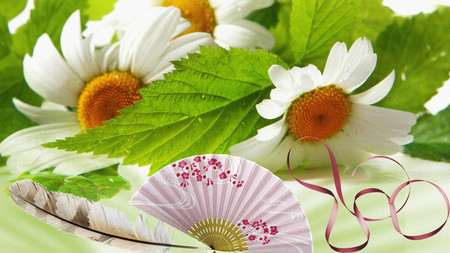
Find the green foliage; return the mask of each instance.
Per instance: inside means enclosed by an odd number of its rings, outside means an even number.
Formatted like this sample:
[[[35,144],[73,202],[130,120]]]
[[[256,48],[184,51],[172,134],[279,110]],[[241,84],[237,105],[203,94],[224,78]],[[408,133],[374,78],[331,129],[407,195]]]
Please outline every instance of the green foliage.
[[[62,28],[68,18],[75,10],[79,9],[84,10],[87,5],[87,0],[68,0],[64,1],[52,0],[35,0],[35,9],[31,11],[30,19],[25,25],[18,29],[16,34],[10,35],[6,23],[6,19],[0,16],[0,110],[2,113],[0,124],[0,141],[4,139],[7,135],[19,130],[33,125],[32,122],[24,118],[22,114],[15,109],[12,103],[12,98],[17,98],[29,104],[37,106],[41,105],[42,99],[31,90],[26,83],[23,76],[23,58],[26,53],[31,53],[37,38],[47,32],[54,42],[55,46],[59,47],[59,39]]]
[[[271,51],[279,56],[282,60],[286,62],[291,66],[296,62],[293,55],[292,50],[290,35],[290,17],[292,8],[292,4],[291,0],[279,0],[277,3],[279,4],[279,8],[277,16],[278,21],[276,26],[270,28],[270,32],[275,36],[276,42],[274,47]]]
[[[122,190],[130,190],[131,186],[130,183],[118,175],[117,170],[118,165],[114,165],[106,168],[75,176],[70,176],[54,174],[52,173],[53,169],[49,169],[42,171],[37,174],[31,174],[27,171],[13,181],[19,181],[29,179],[44,186],[50,191],[68,193],[81,197],[86,198],[91,201],[98,201],[101,199],[110,198],[114,196]]]
[[[280,59],[264,51],[254,51],[233,48],[229,51],[222,48],[209,48],[201,47],[201,54],[191,54],[188,58],[174,63],[176,70],[166,75],[164,81],[159,81],[141,90],[143,100],[137,102],[135,106],[128,107],[120,112],[124,116],[105,122],[105,126],[87,130],[87,133],[48,144],[45,146],[84,152],[94,151],[95,154],[107,154],[111,157],[125,157],[124,164],[152,165],[151,169],[153,173],[166,165],[181,158],[198,154],[215,153],[228,153],[229,147],[256,134],[256,129],[270,122],[259,116],[254,106],[268,96],[272,86],[268,73],[268,68],[274,64],[286,66]]]
[[[4,57],[9,54],[10,50],[11,42],[12,42],[7,23],[7,19],[2,15],[0,13],[0,59]]]
[[[413,112],[415,113],[425,111],[424,104],[433,96],[437,93],[437,89],[442,86],[443,82],[449,78],[450,64],[450,36],[447,35],[450,30],[450,22],[442,22],[450,17],[450,8],[443,8],[430,15],[420,14],[405,20],[401,23],[397,20],[381,33],[375,44],[375,51],[378,55],[378,59],[377,68],[365,88],[367,88],[379,82],[385,77],[394,69],[396,70],[396,78],[394,86],[388,95],[377,105],[385,107]]]
[[[10,20],[16,16],[25,8],[27,0],[3,0],[1,1],[0,2],[0,16],[4,16],[7,20]]]
[[[36,41],[38,37],[45,33],[49,34],[55,46],[59,49],[59,43],[61,31],[66,21],[73,12],[77,10],[84,11],[87,7],[87,0],[67,0],[63,1],[57,0],[35,0],[35,7],[30,14],[30,19],[24,26],[20,27],[15,35],[13,35],[14,51],[21,57],[26,53],[31,53]],[[83,16],[82,20],[87,20],[87,16]]]
[[[315,63],[319,58],[326,58],[331,48],[335,42],[346,38],[348,29],[352,26],[356,19],[356,14],[358,10],[359,1],[355,0],[292,0],[292,11],[290,19],[290,31],[294,56],[297,64],[304,65],[311,63]]]
[[[450,162],[450,124],[449,126],[450,118],[450,106],[436,115],[426,114],[420,117],[417,123],[413,128],[411,134],[414,134],[414,142],[404,147],[404,152],[414,157],[438,161]]]
[[[380,33],[389,25],[393,22],[395,13],[388,7],[382,5],[383,0],[362,0],[359,6],[359,9],[356,13],[356,22],[354,22],[353,27],[343,33],[348,33],[348,39],[344,41],[347,42],[347,46],[349,46],[360,37],[366,37],[374,43]]]
[[[91,20],[99,20],[103,17],[102,16],[106,14],[114,9],[114,5],[117,0],[89,0],[89,6],[86,12]]]
[[[250,20],[260,24],[265,27],[268,28],[274,27],[277,24],[278,20],[278,12],[280,8],[280,3],[275,1],[272,5],[263,9],[256,10],[249,14],[245,19]]]

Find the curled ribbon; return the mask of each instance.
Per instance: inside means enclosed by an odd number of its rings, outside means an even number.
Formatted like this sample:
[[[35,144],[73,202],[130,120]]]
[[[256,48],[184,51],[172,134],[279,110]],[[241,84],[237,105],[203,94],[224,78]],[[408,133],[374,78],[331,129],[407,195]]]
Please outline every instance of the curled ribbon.
[[[302,185],[312,190],[332,196],[334,200],[333,208],[325,232],[325,237],[328,244],[335,252],[354,252],[359,251],[366,247],[369,241],[370,235],[370,231],[365,221],[378,221],[390,218],[396,231],[406,238],[412,240],[420,240],[428,238],[436,234],[444,227],[448,220],[450,215],[450,205],[449,200],[445,192],[438,186],[430,181],[422,180],[410,180],[410,179],[404,167],[398,162],[396,160],[386,156],[374,156],[367,159],[360,163],[354,170],[352,175],[354,175],[357,169],[366,162],[372,159],[381,158],[391,160],[400,166],[405,173],[408,179],[407,181],[396,188],[390,197],[383,190],[376,188],[371,188],[363,189],[355,195],[353,206],[353,211],[348,208],[346,204],[342,193],[341,182],[339,174],[337,162],[331,150],[321,139],[314,137],[304,137],[297,140],[290,149],[287,156],[287,166],[293,178]],[[295,177],[290,166],[290,157],[292,149],[296,143],[307,138],[312,138],[318,140],[326,147],[330,157],[334,181],[335,187],[340,200],[346,209],[356,217],[367,238],[365,242],[357,246],[348,248],[341,248],[333,246],[329,241],[330,235],[334,225],[337,216],[339,203],[333,192],[326,188],[312,184],[307,183]],[[443,224],[431,232],[419,235],[407,235],[402,232],[399,225],[397,213],[403,209],[409,198],[411,190],[411,183],[424,182],[432,185],[440,192],[447,206],[447,216]],[[390,212],[390,216],[379,219],[372,219],[364,217],[359,210],[356,203],[356,200],[361,197],[371,193],[380,193],[386,196],[388,203]],[[399,192],[408,185],[409,187],[409,193],[403,205],[397,210],[394,204],[395,199]]]

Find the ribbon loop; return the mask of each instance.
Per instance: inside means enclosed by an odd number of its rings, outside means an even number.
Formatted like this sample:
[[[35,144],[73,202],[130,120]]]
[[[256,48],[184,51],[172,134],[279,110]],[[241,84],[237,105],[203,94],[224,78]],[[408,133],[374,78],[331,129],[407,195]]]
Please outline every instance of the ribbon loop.
[[[396,188],[390,197],[383,190],[376,188],[367,188],[362,190],[355,195],[352,211],[347,206],[343,197],[341,181],[337,163],[334,154],[328,145],[319,138],[307,136],[299,139],[293,144],[288,153],[287,158],[287,166],[290,173],[293,178],[302,185],[312,190],[329,195],[334,198],[333,208],[325,232],[325,237],[328,244],[335,252],[353,252],[360,251],[368,245],[370,234],[366,221],[378,221],[390,218],[396,231],[406,238],[412,240],[420,240],[428,238],[438,233],[446,224],[450,216],[450,205],[449,200],[445,192],[440,187],[433,183],[425,180],[411,180],[404,167],[399,162],[392,158],[385,156],[373,156],[361,162],[353,171],[352,176],[354,175],[359,167],[371,159],[387,159],[396,163],[403,169],[407,177],[407,181]],[[339,204],[337,199],[333,192],[326,188],[305,182],[295,177],[290,165],[290,158],[291,152],[296,143],[306,138],[310,138],[318,140],[324,145],[328,152],[330,159],[335,187],[340,201],[349,212],[356,217],[367,238],[365,242],[355,247],[343,248],[336,247],[331,244],[329,240],[337,215]],[[409,199],[411,192],[411,183],[424,182],[432,185],[440,192],[447,206],[447,216],[442,225],[430,232],[423,234],[414,236],[403,234],[399,226],[397,213],[403,209]],[[390,212],[390,216],[378,219],[373,219],[364,217],[359,210],[356,203],[357,199],[371,193],[380,193],[386,196],[388,203]],[[397,210],[394,204],[395,199],[400,191],[407,186],[409,186],[409,191],[406,199],[402,206]]]

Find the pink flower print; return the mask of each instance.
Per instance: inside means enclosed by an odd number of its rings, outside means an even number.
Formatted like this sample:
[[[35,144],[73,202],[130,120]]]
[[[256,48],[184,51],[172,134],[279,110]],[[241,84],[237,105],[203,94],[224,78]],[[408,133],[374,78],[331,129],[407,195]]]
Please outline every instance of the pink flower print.
[[[256,237],[255,235],[251,235],[247,238],[251,241],[253,241],[257,238]]]
[[[189,173],[188,172],[184,172],[180,175],[182,175],[182,178],[187,180],[188,178],[189,180]]]
[[[216,169],[221,169],[222,167],[222,166],[221,162],[218,162],[214,165],[218,168]]]
[[[265,233],[269,233],[269,229],[266,227],[265,226],[263,232]]]
[[[246,220],[246,219],[241,222],[245,225],[249,225],[250,224],[248,220]]]
[[[207,186],[212,185],[213,185],[213,181],[209,178],[207,178]]]
[[[198,181],[202,181],[202,177],[199,173],[196,177],[197,182]]]
[[[270,233],[271,235],[275,235],[279,232],[278,231],[276,226],[271,226],[270,229]]]
[[[220,179],[226,179],[227,178],[227,174],[224,172],[222,172],[219,176]]]
[[[256,221],[252,224],[252,227],[257,228],[255,227],[259,227],[259,223],[260,222]]]
[[[208,163],[210,165],[215,165],[217,161],[217,159],[213,158],[209,160]]]
[[[182,160],[184,161],[180,161],[178,164],[178,167],[183,168],[187,165],[186,161]]]
[[[201,157],[199,156],[197,156],[194,158],[194,162],[198,162],[196,163],[201,162]]]
[[[238,187],[242,187],[244,182],[245,181],[239,181],[237,185],[235,186]]]
[[[194,172],[197,176],[198,175],[200,174],[200,170],[199,169],[195,169]]]

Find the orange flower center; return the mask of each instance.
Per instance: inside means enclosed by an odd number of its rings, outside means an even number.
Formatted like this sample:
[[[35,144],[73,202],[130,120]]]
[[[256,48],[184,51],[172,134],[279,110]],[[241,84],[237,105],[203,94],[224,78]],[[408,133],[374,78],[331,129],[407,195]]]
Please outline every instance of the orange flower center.
[[[182,17],[186,19],[191,23],[191,27],[185,31],[180,35],[182,35],[194,32],[206,32],[212,34],[213,31],[216,25],[215,17],[214,13],[214,9],[210,7],[208,0],[164,0],[161,5],[164,6],[174,6],[180,9]]]
[[[103,125],[102,122],[113,118],[120,115],[118,111],[130,105],[134,104],[136,100],[142,99],[138,89],[142,88],[143,86],[139,80],[131,74],[124,72],[113,71],[96,77],[87,84],[80,96],[77,109],[79,121],[83,130]]]
[[[302,95],[293,101],[287,115],[286,121],[287,120],[289,128],[289,133],[294,135],[298,139],[307,136],[317,137],[323,140],[331,138],[341,130],[347,120],[347,117],[350,110],[350,103],[348,97],[348,95],[334,85],[328,85],[330,86],[320,87],[315,89]],[[317,140],[311,139],[305,139],[305,142],[317,142]]]

